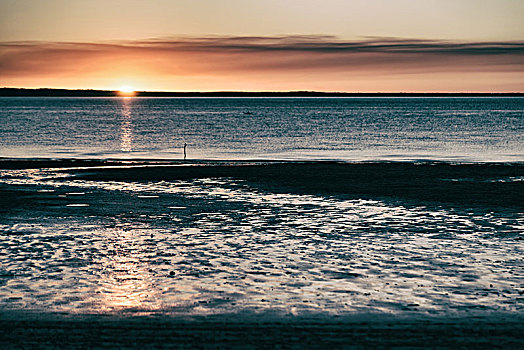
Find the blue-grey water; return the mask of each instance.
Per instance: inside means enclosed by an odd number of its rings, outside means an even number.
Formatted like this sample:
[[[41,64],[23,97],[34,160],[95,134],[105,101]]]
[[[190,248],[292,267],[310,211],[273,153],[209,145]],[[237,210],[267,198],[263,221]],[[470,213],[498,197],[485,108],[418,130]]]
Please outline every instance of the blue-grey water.
[[[522,316],[524,308],[524,208],[519,198],[524,194],[524,98],[256,98],[252,99],[152,98],[0,98],[0,157],[16,159],[0,161],[0,311],[29,310],[75,314],[192,315],[263,313],[337,315],[371,313],[434,315],[458,315],[506,313]],[[246,160],[242,162],[82,162],[23,160],[40,158],[123,159],[182,159],[183,142],[188,143],[188,159]],[[254,162],[250,159],[313,160],[340,160],[345,162]],[[489,161],[514,162],[495,165]]]
[[[35,158],[148,158],[179,159],[183,158],[183,144],[187,142],[189,159],[237,159],[380,160],[394,159],[403,160],[426,159],[469,161],[524,161],[524,98],[0,98],[0,157]]]

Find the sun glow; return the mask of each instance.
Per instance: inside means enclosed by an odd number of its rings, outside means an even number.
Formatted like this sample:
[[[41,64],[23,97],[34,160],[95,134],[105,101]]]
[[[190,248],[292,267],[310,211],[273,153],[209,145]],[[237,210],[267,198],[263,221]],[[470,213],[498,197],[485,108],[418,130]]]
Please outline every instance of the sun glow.
[[[121,96],[134,96],[135,94],[135,90],[130,86],[123,86],[119,88],[118,94]]]

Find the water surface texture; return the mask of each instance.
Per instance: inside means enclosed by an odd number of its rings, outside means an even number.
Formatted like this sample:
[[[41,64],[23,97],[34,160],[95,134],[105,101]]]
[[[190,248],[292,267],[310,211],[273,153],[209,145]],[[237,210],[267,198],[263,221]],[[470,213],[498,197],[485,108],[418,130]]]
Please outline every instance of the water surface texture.
[[[524,99],[520,98],[0,98],[0,156],[23,158],[148,158],[179,159],[183,157],[182,144],[188,143],[188,156],[192,159],[305,159],[314,160],[335,159],[339,160],[430,159],[469,161],[524,161]]]
[[[370,313],[440,315],[457,315],[500,312],[521,314],[524,306],[524,208],[513,192],[523,192],[524,167],[481,165],[473,167],[432,164],[334,164],[284,164],[276,165],[277,172],[284,175],[287,168],[302,170],[282,177],[280,185],[274,179],[269,164],[251,165],[258,168],[248,175],[243,164],[225,165],[231,176],[208,177],[205,164],[193,165],[51,169],[7,169],[0,172],[0,188],[4,194],[0,215],[0,307],[10,310],[44,310],[71,313],[201,315],[254,312],[275,312],[292,315],[310,314],[337,315]],[[344,187],[346,166],[352,174],[361,167],[370,167],[387,174],[377,181],[382,182],[389,178],[388,186],[406,188],[395,194],[386,190],[356,193],[351,187]],[[395,178],[389,174],[409,174],[411,181],[431,184],[422,194],[403,184],[402,175]],[[483,187],[500,192],[499,198],[482,200],[469,193]],[[362,187],[373,188],[376,181],[364,174],[351,179]],[[305,183],[297,182],[312,166],[320,172]],[[323,173],[337,174],[323,187],[316,184],[324,177]],[[452,175],[442,179],[440,172]],[[457,171],[469,177],[457,177]]]

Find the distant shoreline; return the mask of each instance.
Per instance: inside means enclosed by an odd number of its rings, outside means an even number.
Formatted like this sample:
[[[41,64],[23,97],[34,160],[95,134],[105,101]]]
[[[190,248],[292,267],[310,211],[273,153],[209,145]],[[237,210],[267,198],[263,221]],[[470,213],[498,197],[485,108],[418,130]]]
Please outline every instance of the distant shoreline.
[[[520,92],[496,92],[492,93],[484,92],[480,93],[456,92],[449,93],[435,92],[428,93],[410,92],[377,92],[373,93],[367,92],[358,93],[338,92],[298,91],[272,92],[268,91],[257,92],[241,91],[188,92],[150,91],[137,91],[134,97],[523,97],[524,93]],[[37,89],[15,88],[0,88],[0,97],[118,97],[118,91],[104,90],[77,90],[61,89],[41,88]]]

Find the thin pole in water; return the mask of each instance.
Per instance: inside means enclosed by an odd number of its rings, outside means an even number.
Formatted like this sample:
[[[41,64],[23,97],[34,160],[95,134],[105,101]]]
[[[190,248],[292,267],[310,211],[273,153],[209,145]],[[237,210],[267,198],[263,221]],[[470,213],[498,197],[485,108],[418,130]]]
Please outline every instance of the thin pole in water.
[[[187,156],[186,149],[187,145],[188,144],[184,143],[184,160],[185,160]]]

